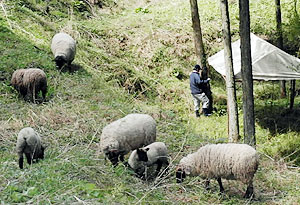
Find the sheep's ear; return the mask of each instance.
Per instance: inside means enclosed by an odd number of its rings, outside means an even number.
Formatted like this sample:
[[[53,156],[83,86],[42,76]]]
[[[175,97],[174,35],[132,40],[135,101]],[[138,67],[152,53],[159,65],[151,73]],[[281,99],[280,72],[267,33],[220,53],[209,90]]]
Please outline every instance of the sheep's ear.
[[[186,175],[190,175],[190,168],[187,168],[187,167],[182,171],[184,171]]]

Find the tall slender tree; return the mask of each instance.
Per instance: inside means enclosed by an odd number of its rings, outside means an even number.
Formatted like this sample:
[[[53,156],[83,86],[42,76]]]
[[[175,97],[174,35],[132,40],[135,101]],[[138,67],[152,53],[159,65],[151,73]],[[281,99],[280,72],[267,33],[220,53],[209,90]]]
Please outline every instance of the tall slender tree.
[[[239,132],[239,128],[238,113],[236,95],[235,83],[233,65],[232,54],[231,39],[230,24],[228,6],[228,1],[226,0],[220,0],[220,6],[222,18],[222,28],[224,47],[224,56],[226,71],[226,77],[227,99],[228,121],[228,137],[230,142],[238,142],[240,137]]]
[[[283,49],[283,43],[282,26],[281,9],[281,5],[280,0],[275,0],[276,14],[276,28],[277,46],[281,49]],[[281,96],[282,98],[286,97],[286,82],[285,80],[281,80],[280,83],[280,90]]]
[[[291,80],[290,83],[290,108],[292,111],[294,104],[295,94],[296,80]],[[299,18],[297,7],[297,4],[298,0],[294,0],[294,14],[296,18]]]
[[[239,0],[239,13],[240,23],[239,27],[240,31],[240,38],[241,60],[241,70],[242,78],[243,100],[243,113],[244,135],[244,142],[253,146],[257,145],[256,144],[255,132],[254,109],[253,87],[252,64],[251,54],[250,31],[250,23],[249,4],[249,0]]]
[[[208,68],[206,65],[207,61],[202,38],[202,34],[200,20],[198,9],[198,7],[197,0],[190,0],[191,9],[192,23],[193,30],[194,34],[194,40],[196,55],[197,59],[197,63],[201,66],[202,70],[201,76],[203,79],[207,79],[208,75]],[[206,89],[205,87],[205,92],[210,101],[209,108],[208,108],[210,113],[212,110],[212,106],[213,102],[212,93],[210,88],[210,84],[208,83]]]
[[[201,67],[202,68],[206,68],[206,58],[203,41],[202,38],[202,33],[201,28],[200,19],[198,11],[198,7],[197,0],[190,0],[191,10],[192,21],[192,25],[194,33],[194,39],[195,49],[196,53],[197,61]]]

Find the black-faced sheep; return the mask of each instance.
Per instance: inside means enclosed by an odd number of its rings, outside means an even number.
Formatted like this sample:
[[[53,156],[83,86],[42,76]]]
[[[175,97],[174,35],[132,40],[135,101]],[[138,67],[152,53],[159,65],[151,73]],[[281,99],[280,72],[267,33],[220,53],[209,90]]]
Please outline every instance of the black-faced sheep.
[[[29,127],[26,127],[21,130],[18,135],[16,149],[19,159],[19,168],[23,170],[23,160],[24,162],[23,154],[25,154],[28,164],[31,164],[31,162],[34,162],[44,158],[44,152],[45,148],[42,145],[41,136],[40,138],[39,134]]]
[[[20,69],[15,71],[12,76],[11,80],[11,84],[21,95],[24,99],[27,99],[34,102],[37,98],[38,94],[41,90],[43,99],[45,100],[46,95],[47,91],[47,81],[46,74],[40,69],[35,68],[31,68],[29,69]]]
[[[51,49],[55,59],[53,60],[56,62],[56,66],[59,70],[60,69],[66,64],[67,64],[70,70],[70,66],[75,57],[76,51],[76,41],[68,34],[61,32],[62,33],[57,33],[53,38],[51,44]]]
[[[203,178],[207,179],[206,184],[206,189],[209,184],[209,179],[214,178],[218,181],[220,188],[220,192],[225,191],[222,185],[221,178],[228,179],[234,179],[242,181],[245,184],[247,184],[247,189],[244,197],[247,198],[251,197],[253,194],[253,178],[259,164],[259,158],[256,150],[252,147],[246,144],[230,144],[212,144],[201,147],[197,152],[188,155],[182,159],[176,169],[176,174],[177,182],[182,182],[186,175],[193,176],[199,176]]]
[[[100,149],[111,162],[115,166],[118,162],[118,160],[124,161],[124,156],[132,150],[136,149],[149,144],[156,140],[156,123],[154,119],[150,116],[146,114],[130,114],[122,118],[111,123],[103,128],[102,133],[100,139]]]
[[[155,176],[157,176],[159,173],[163,165],[167,166],[169,165],[168,158],[168,151],[166,145],[162,142],[155,142],[143,148],[138,148],[132,152],[129,158],[128,162],[131,168],[141,177],[146,177],[147,173],[146,174],[146,169],[155,165],[157,165]]]

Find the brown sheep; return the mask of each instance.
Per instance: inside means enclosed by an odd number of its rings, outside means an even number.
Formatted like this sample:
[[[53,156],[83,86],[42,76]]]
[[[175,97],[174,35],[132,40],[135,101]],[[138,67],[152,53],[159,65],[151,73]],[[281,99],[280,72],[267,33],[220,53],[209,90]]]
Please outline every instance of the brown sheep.
[[[36,101],[38,93],[42,90],[42,96],[44,101],[46,96],[47,90],[47,83],[46,74],[40,69],[35,68],[31,68],[29,69],[20,69],[15,71],[12,76],[11,83],[14,88],[19,92],[24,99],[34,102]]]

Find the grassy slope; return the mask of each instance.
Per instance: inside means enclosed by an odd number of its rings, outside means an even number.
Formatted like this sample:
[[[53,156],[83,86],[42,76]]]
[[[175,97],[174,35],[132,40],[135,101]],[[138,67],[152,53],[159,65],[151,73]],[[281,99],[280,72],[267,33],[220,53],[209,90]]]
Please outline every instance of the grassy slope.
[[[85,13],[80,16],[69,1],[51,1],[49,16],[44,13],[45,3],[22,5],[22,1],[5,4],[6,15],[2,9],[0,19],[0,68],[1,73],[0,118],[0,200],[6,203],[20,202],[37,203],[69,203],[81,200],[92,203],[98,202],[145,203],[157,202],[166,203],[247,203],[241,198],[244,187],[238,182],[224,182],[226,196],[217,195],[218,185],[213,181],[212,192],[205,192],[201,178],[191,178],[181,185],[175,183],[173,172],[170,177],[161,181],[145,183],[134,177],[131,172],[121,165],[114,169],[104,159],[97,146],[102,128],[110,122],[132,112],[150,113],[158,121],[158,140],[166,142],[173,160],[171,171],[182,156],[195,150],[203,143],[219,141],[226,141],[226,115],[221,115],[224,108],[224,88],[221,82],[217,82],[217,75],[212,85],[218,111],[215,115],[207,119],[195,119],[192,114],[187,77],[191,67],[195,62],[190,24],[189,5],[187,1],[128,1],[121,1],[117,7],[96,11],[96,16],[88,19],[84,17]],[[286,138],[297,145],[299,141],[297,112],[289,114],[283,108],[287,102],[276,98],[271,89],[278,89],[277,84],[260,84],[256,85],[256,96],[269,95],[256,100],[258,150],[280,158],[286,147],[291,147]],[[253,203],[273,203],[292,204],[300,201],[300,190],[296,179],[300,176],[298,171],[288,169],[283,161],[272,161],[262,156],[262,163],[255,179],[255,183],[257,199]],[[46,71],[49,83],[48,102],[38,105],[23,102],[9,85],[9,80],[14,68],[39,67]],[[17,169],[16,156],[14,150],[16,135],[23,126],[32,126],[43,135],[48,146],[45,160],[22,171]],[[61,73],[55,70],[49,46],[51,38],[58,30],[66,31],[75,37],[78,43],[78,53],[74,63],[84,68],[74,73]],[[212,0],[199,2],[203,30],[208,56],[214,53],[222,47],[218,5]],[[253,15],[252,24],[253,31],[268,36],[272,33],[273,24],[263,19],[274,18],[271,14],[261,14],[269,5],[263,1],[256,0],[251,6]],[[238,39],[238,11],[236,1],[231,1],[233,39]],[[183,75],[183,80],[176,79],[179,72]],[[289,119],[284,122],[279,118],[283,116]],[[287,0],[283,5],[287,7],[291,5]]]

